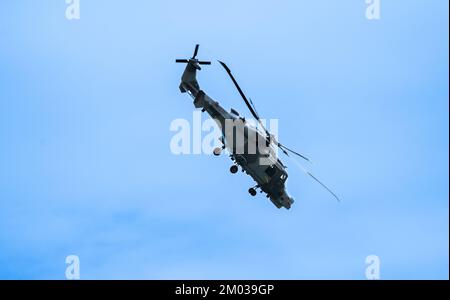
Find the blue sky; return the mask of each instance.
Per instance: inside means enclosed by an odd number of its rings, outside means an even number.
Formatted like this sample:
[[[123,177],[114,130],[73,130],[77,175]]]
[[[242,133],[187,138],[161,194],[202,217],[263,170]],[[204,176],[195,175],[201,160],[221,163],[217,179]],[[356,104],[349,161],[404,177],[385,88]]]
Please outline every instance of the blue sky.
[[[64,279],[66,255],[77,254],[83,279],[365,279],[365,257],[375,254],[381,259],[381,279],[449,279],[449,248],[448,31],[448,1],[381,1],[381,20],[370,21],[365,18],[365,1],[229,1],[225,5],[209,1],[132,1],[81,0],[81,20],[68,21],[65,17],[65,0],[2,1],[0,5],[0,279]],[[247,192],[253,181],[242,174],[229,174],[230,159],[200,155],[174,156],[170,151],[170,123],[177,118],[192,119],[193,106],[190,98],[179,93],[178,86],[183,66],[174,63],[174,59],[190,57],[195,43],[201,43],[199,59],[227,61],[247,95],[251,97],[263,117],[279,119],[279,140],[313,158],[312,171],[338,193],[343,200],[340,204],[290,163],[287,187],[296,200],[292,210],[278,210],[261,195],[251,198]],[[224,106],[248,114],[225,73],[217,63],[203,69],[198,77],[203,89]]]

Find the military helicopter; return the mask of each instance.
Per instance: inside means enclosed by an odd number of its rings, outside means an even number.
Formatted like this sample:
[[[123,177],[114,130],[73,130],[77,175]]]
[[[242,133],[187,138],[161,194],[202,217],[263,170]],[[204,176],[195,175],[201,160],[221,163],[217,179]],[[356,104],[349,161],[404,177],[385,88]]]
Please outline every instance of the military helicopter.
[[[239,168],[254,179],[257,184],[253,187],[249,188],[248,192],[254,197],[257,193],[257,189],[265,193],[267,198],[278,208],[284,207],[289,210],[295,200],[287,193],[285,185],[288,175],[286,167],[278,157],[275,150],[279,149],[286,155],[293,154],[309,162],[307,157],[279,143],[273,135],[264,127],[252,101],[246,97],[227,65],[219,60],[220,65],[225,69],[253,117],[257,121],[256,125],[242,117],[233,108],[229,112],[212,99],[200,88],[196,76],[197,70],[201,70],[200,65],[211,65],[210,61],[201,61],[196,58],[200,46],[196,44],[192,58],[188,59],[176,59],[176,63],[186,63],[187,65],[182,75],[179,88],[182,93],[187,93],[194,99],[193,103],[195,107],[207,112],[210,116],[219,125],[222,135],[220,139],[222,146],[214,149],[214,155],[218,156],[226,148],[230,154],[230,158],[234,162],[229,171],[234,174],[238,172]],[[325,185],[309,172],[302,168],[305,173],[316,181],[329,192],[339,201],[338,197]]]

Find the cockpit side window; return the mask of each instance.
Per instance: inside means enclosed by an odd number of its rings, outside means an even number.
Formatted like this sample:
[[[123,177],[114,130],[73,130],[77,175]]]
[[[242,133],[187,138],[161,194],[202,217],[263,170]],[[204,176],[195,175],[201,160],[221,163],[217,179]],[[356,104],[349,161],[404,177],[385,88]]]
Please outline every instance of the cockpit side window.
[[[276,171],[276,168],[274,166],[270,166],[266,168],[265,173],[269,176],[271,177],[275,175]]]

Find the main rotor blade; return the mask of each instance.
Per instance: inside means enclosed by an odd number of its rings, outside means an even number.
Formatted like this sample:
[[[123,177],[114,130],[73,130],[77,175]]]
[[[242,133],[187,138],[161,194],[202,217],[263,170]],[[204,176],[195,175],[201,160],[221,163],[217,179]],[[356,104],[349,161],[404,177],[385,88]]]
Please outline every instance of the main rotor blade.
[[[317,178],[310,172],[305,169],[297,160],[293,159],[292,159],[296,164],[304,173],[312,178],[324,188],[331,194],[335,197],[338,202],[340,202],[340,200],[338,196],[329,188]]]
[[[265,128],[260,118],[252,101],[247,99],[245,95],[234,77],[231,72],[231,71],[226,64],[221,61],[218,62],[224,67],[234,84],[245,103],[253,116],[259,123],[267,135],[266,140],[270,141],[269,140],[270,135],[269,131]],[[287,152],[285,151],[288,151],[308,161],[310,161],[308,158],[292,150],[277,142],[277,146],[287,155],[289,156]]]
[[[250,97],[249,100],[249,101],[253,108],[258,117],[258,119],[259,117],[260,119],[259,114],[256,109],[255,105],[254,105],[252,100],[251,99]]]
[[[200,44],[196,44],[194,52],[192,59],[195,59],[198,53],[199,45]]]
[[[303,155],[293,150],[292,150],[285,146],[280,143],[278,143],[278,145],[282,150],[286,150],[300,157],[309,162],[310,162],[310,159]]]
[[[338,196],[329,188],[323,183],[314,176],[314,175],[307,171],[307,175],[308,175],[321,185],[323,187],[336,198],[339,203],[340,201],[340,200]]]
[[[260,120],[258,115],[255,111],[238,84],[227,65],[221,61],[218,62],[224,67],[234,84],[242,98],[243,99],[254,118],[259,121]]]
[[[188,63],[189,61],[190,60],[184,59],[176,59],[176,63]]]
[[[198,64],[201,65],[211,65],[211,62],[209,61],[198,61]]]

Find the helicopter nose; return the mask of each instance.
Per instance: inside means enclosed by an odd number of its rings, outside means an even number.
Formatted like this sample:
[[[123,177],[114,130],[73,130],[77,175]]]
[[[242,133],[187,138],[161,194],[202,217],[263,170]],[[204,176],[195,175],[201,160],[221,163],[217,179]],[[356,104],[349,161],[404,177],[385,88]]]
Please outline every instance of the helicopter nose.
[[[287,209],[289,209],[294,202],[294,199],[291,197],[287,195],[282,195],[279,199],[280,203],[281,201],[282,206],[283,206]]]
[[[289,197],[289,200],[290,204],[293,204],[295,201],[293,197]]]

